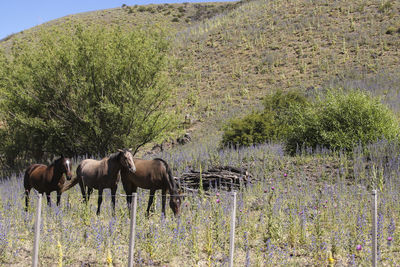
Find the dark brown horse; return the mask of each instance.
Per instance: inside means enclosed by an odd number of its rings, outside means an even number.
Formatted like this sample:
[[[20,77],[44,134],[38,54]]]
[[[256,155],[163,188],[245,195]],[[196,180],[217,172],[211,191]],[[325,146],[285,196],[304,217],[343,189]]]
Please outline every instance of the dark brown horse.
[[[125,191],[127,195],[127,200],[128,208],[130,208],[132,199],[132,193],[137,191],[137,187],[150,190],[150,195],[147,210],[147,214],[148,216],[154,198],[155,190],[162,189],[162,214],[165,215],[166,197],[166,192],[168,191],[170,195],[170,200],[169,204],[175,216],[179,215],[181,202],[181,196],[179,192],[178,186],[173,177],[170,169],[167,163],[161,159],[157,158],[152,160],[134,159],[136,169],[135,173],[130,172],[124,168],[121,171],[121,180]]]
[[[60,203],[61,195],[63,186],[65,182],[64,173],[66,174],[67,180],[71,180],[71,161],[63,156],[56,160],[48,166],[41,164],[34,164],[28,167],[25,172],[24,179],[24,185],[26,197],[26,210],[28,210],[29,202],[29,195],[31,188],[35,189],[41,194],[46,193],[48,206],[51,206],[50,194],[53,190],[57,192],[57,205],[61,204]]]
[[[112,205],[113,209],[113,214],[115,214],[115,196],[119,179],[119,172],[123,166],[129,172],[134,173],[136,169],[131,151],[126,149],[124,149],[112,154],[108,157],[103,158],[102,160],[86,159],[81,162],[77,168],[76,173],[76,178],[68,185],[64,187],[63,191],[66,191],[77,183],[79,183],[84,201],[87,203],[89,201],[90,195],[93,191],[93,189],[97,189],[99,193],[98,198],[98,204],[97,215],[99,215],[102,201],[102,196],[104,188],[110,188],[111,190]]]

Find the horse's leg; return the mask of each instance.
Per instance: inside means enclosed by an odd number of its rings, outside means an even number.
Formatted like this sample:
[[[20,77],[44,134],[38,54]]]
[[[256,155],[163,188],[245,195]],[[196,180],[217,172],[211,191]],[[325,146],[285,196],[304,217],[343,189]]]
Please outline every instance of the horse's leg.
[[[87,193],[87,202],[89,202],[90,196],[93,191],[93,188],[89,188],[88,186]]]
[[[102,200],[103,189],[99,189],[98,192],[99,196],[98,194],[98,206],[97,213],[95,214],[99,215],[100,213],[100,211]]]
[[[51,206],[51,201],[50,196],[50,192],[46,192],[47,203],[50,208]]]
[[[136,193],[137,191],[137,187],[134,185],[130,185],[132,186],[127,186],[124,188],[126,193],[127,204],[129,212],[131,210],[132,194],[132,193]]]
[[[26,188],[25,191],[25,202],[26,204],[25,211],[28,211],[29,203],[29,199],[30,189],[32,188]]]
[[[57,190],[56,193],[57,191],[57,206],[61,205],[60,204],[61,196],[61,190]]]
[[[84,202],[88,202],[86,200],[86,197],[85,186],[84,186],[82,177],[78,177],[79,181],[79,184],[81,191]]]
[[[117,186],[116,186],[112,188],[111,187],[111,192],[112,208],[112,216],[115,216],[115,210],[116,200],[116,196]]]
[[[166,200],[166,189],[162,189],[162,216],[165,216]]]
[[[154,199],[155,191],[157,190],[152,189],[151,188],[150,193],[148,204],[147,211],[147,216],[149,216],[150,209],[152,205]]]

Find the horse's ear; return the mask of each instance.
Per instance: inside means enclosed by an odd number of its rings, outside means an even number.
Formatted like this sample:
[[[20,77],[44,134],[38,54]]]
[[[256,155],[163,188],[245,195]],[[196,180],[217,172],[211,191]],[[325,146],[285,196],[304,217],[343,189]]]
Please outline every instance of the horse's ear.
[[[181,188],[178,189],[178,194],[183,196],[182,197],[184,196],[184,190]]]

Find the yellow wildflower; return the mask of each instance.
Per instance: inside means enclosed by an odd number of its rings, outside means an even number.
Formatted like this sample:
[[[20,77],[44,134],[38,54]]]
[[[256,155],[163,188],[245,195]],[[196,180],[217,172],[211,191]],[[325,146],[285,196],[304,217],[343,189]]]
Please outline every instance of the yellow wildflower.
[[[333,257],[331,252],[329,250],[328,255],[328,259],[329,265],[333,265],[335,261],[335,259]]]
[[[108,250],[106,261],[108,265],[108,266],[112,266],[112,258],[110,250]]]
[[[63,265],[63,255],[62,246],[59,240],[57,241],[57,245],[59,252],[58,267],[62,267]]]

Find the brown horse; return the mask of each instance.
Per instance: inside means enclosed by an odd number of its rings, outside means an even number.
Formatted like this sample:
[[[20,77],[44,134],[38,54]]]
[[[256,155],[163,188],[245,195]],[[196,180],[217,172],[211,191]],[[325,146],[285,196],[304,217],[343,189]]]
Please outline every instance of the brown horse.
[[[147,210],[147,214],[148,216],[154,198],[155,190],[162,189],[162,214],[165,215],[166,197],[166,192],[169,191],[170,197],[170,207],[174,213],[175,216],[179,215],[181,202],[181,196],[179,192],[178,186],[173,177],[170,169],[167,163],[161,159],[157,158],[152,160],[134,159],[134,161],[136,168],[136,172],[132,173],[124,168],[121,171],[121,180],[125,191],[127,195],[127,200],[128,208],[130,208],[132,199],[132,193],[137,191],[137,187],[150,190],[150,195]]]
[[[48,206],[51,206],[50,194],[53,190],[57,192],[57,205],[59,205],[61,197],[62,190],[65,180],[63,174],[66,173],[67,180],[71,180],[71,161],[63,156],[56,160],[48,166],[41,164],[34,164],[28,167],[25,172],[24,179],[24,185],[26,197],[26,210],[28,210],[29,202],[29,195],[31,188],[35,189],[41,194],[46,193]]]
[[[89,201],[90,195],[93,191],[93,189],[97,189],[99,193],[98,198],[98,204],[97,215],[99,215],[102,201],[102,195],[105,188],[111,188],[111,193],[113,212],[113,216],[115,213],[115,196],[117,189],[117,185],[119,181],[119,172],[123,166],[129,172],[134,173],[136,169],[131,151],[126,149],[124,149],[112,154],[108,157],[103,158],[102,160],[86,159],[81,162],[77,168],[76,173],[76,178],[68,185],[64,187],[63,191],[66,191],[77,183],[79,183],[84,201],[87,203]]]

